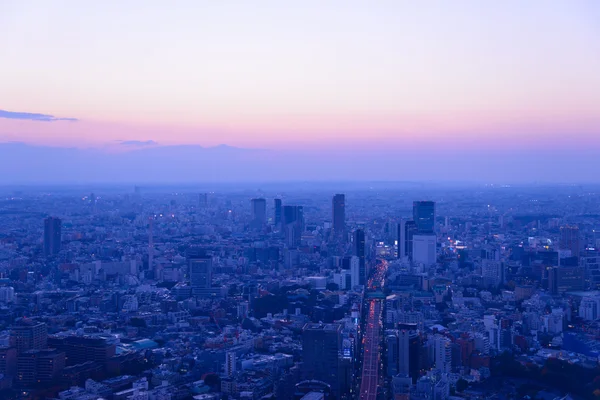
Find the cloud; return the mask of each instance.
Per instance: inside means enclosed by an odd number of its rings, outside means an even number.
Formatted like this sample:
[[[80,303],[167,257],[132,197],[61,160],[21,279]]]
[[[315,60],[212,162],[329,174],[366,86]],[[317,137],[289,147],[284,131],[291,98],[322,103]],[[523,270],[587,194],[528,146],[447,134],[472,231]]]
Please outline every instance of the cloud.
[[[150,140],[142,141],[134,140],[129,140],[125,141],[118,141],[121,145],[128,146],[154,146],[159,144],[155,140]]]
[[[74,122],[79,120],[76,118],[62,118],[56,117],[52,115],[36,113],[18,112],[13,112],[4,110],[0,110],[0,118],[13,119],[23,120],[38,121],[46,122],[61,121],[70,121]]]

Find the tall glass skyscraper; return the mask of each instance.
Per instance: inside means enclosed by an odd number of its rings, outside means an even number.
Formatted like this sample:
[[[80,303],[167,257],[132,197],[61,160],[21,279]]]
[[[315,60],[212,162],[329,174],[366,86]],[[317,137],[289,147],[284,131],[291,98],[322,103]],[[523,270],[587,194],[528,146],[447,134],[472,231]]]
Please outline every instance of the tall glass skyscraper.
[[[338,236],[343,235],[345,231],[345,194],[335,194],[332,200],[332,208],[333,230],[335,235]]]
[[[435,202],[431,201],[415,201],[413,204],[413,219],[417,226],[418,233],[434,233],[435,227]]]
[[[44,222],[44,252],[46,256],[54,255],[60,252],[61,248],[61,238],[62,222],[59,218],[51,217],[47,217]]]
[[[282,217],[282,200],[280,199],[274,199],[274,225],[277,226],[281,223]]]
[[[266,200],[263,198],[259,198],[253,199],[251,201],[252,219],[251,226],[254,229],[261,229],[266,223]]]

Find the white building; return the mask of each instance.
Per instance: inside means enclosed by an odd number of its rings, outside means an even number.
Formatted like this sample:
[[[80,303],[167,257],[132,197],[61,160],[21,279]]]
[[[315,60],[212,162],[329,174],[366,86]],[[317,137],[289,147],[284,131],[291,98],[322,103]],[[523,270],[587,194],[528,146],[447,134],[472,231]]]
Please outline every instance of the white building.
[[[7,287],[0,287],[0,303],[9,303],[14,301],[14,288],[9,286]]]
[[[233,376],[236,372],[237,369],[236,366],[237,359],[235,351],[230,351],[226,353],[225,368],[225,374],[228,376]]]
[[[594,321],[599,319],[600,315],[599,316],[600,310],[600,296],[590,296],[588,297],[584,297],[581,302],[579,308],[579,316],[584,319],[590,321]]]
[[[436,264],[436,249],[437,239],[434,234],[429,234],[425,235],[421,234],[422,235],[413,235],[413,262],[424,265],[428,266]]]
[[[434,338],[434,355],[435,365],[436,369],[444,373],[450,373],[452,365],[452,354],[451,341],[447,338],[437,334]]]

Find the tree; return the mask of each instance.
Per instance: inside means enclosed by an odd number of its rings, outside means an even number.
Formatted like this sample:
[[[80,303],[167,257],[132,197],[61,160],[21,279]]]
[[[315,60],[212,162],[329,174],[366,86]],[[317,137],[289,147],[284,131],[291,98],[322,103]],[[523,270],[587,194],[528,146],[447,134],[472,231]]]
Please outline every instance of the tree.
[[[216,374],[212,373],[208,373],[204,378],[204,383],[211,387],[218,388],[220,387],[221,381],[220,377]]]
[[[457,382],[456,385],[456,389],[458,392],[462,392],[468,388],[468,382],[464,379],[460,378]]]

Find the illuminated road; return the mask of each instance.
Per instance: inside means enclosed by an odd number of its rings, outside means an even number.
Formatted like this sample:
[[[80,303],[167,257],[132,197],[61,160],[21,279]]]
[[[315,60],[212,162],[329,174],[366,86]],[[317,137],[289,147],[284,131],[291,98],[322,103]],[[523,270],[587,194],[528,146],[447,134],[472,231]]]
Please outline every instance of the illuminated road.
[[[361,379],[360,396],[360,400],[375,400],[377,396],[377,391],[379,384],[380,360],[381,327],[382,307],[382,300],[378,299],[370,299],[363,341],[363,362]],[[385,261],[380,264],[367,285],[367,291],[382,289],[387,266]]]

